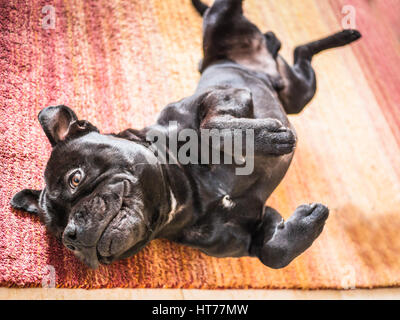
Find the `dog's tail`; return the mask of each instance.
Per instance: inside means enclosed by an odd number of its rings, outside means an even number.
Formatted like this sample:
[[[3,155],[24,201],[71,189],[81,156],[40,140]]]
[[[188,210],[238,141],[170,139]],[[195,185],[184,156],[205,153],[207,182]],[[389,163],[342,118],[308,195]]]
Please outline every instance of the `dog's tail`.
[[[192,0],[192,3],[198,13],[202,16],[203,16],[205,12],[209,7],[200,0]]]

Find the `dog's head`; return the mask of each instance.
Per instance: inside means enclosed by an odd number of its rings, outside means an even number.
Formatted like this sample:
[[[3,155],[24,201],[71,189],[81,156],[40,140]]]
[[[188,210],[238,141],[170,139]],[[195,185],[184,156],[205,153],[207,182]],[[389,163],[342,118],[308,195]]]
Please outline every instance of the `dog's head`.
[[[160,211],[163,205],[166,192],[161,168],[154,159],[155,155],[141,143],[99,133],[98,129],[87,121],[78,119],[75,113],[66,106],[44,108],[39,114],[39,121],[52,146],[52,152],[44,173],[45,186],[43,190],[35,190],[25,189],[15,195],[11,202],[12,206],[39,215],[49,231],[60,239],[66,247],[73,251],[75,255],[92,268],[96,268],[99,263],[107,263],[132,255],[142,248],[151,240],[160,218]]]

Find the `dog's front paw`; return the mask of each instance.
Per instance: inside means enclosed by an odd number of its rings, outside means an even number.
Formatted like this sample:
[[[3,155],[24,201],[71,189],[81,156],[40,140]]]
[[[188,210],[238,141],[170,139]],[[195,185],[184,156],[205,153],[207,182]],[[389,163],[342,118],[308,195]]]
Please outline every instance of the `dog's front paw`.
[[[293,152],[295,148],[296,144],[296,137],[294,133],[291,129],[284,126],[278,121],[274,125],[267,128],[267,130],[263,131],[259,138],[260,139],[259,143],[264,143],[265,145],[266,153],[279,156],[280,155],[289,154]]]
[[[291,129],[284,127],[282,127],[279,132],[271,134],[271,143],[272,141],[271,148],[271,152],[272,154],[281,155],[292,153],[294,151],[296,143],[296,137],[294,133]]]

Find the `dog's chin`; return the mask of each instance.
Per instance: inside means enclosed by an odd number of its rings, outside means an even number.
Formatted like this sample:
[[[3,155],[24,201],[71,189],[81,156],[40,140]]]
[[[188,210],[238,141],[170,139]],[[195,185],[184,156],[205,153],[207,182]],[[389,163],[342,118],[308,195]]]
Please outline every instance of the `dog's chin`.
[[[115,261],[120,259],[120,254],[108,255],[102,255],[98,248],[98,245],[95,245],[95,246],[87,248],[79,249],[79,251],[75,251],[74,254],[77,258],[90,268],[94,269],[98,268],[100,264],[104,264],[106,265],[110,264]],[[111,244],[112,240],[107,241]]]
[[[108,265],[115,261],[116,260],[118,260],[118,257],[112,256],[102,256],[97,249],[97,258],[100,264]]]
[[[118,260],[120,253],[119,255],[119,250],[115,249],[115,244],[113,247],[113,241],[112,237],[108,237],[104,236],[104,232],[103,235],[99,240],[96,247],[97,258],[100,264],[108,265],[117,260]]]
[[[131,246],[131,248],[125,251],[120,254],[118,254],[110,256],[102,256],[98,250],[96,250],[98,264],[108,265],[114,262],[119,260],[128,258],[134,255],[140,251],[143,247],[145,247],[148,242],[149,241],[141,241]],[[89,263],[87,265],[90,267]]]
[[[75,256],[89,267],[93,269],[97,269],[98,268],[100,263],[97,252],[96,247],[92,247],[88,248],[85,248],[78,251],[74,252]]]
[[[98,268],[100,264],[108,265],[117,260],[121,259],[121,255],[123,255],[124,251],[120,253],[118,252],[112,255],[106,255],[102,254],[99,250],[99,245],[100,240],[95,246],[87,248],[79,249],[79,251],[75,251],[74,254],[77,258],[90,268],[94,269]],[[106,241],[111,247],[112,243],[112,239],[102,239],[103,245]]]

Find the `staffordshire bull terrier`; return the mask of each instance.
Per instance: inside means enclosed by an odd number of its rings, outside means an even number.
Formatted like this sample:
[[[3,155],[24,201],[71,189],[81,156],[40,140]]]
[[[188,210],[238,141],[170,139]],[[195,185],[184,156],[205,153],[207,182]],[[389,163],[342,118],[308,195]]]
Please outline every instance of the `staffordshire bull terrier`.
[[[44,109],[38,114],[38,119],[52,146],[52,152],[44,173],[45,187],[41,190],[25,189],[15,195],[11,201],[12,207],[39,215],[49,231],[80,259],[92,268],[134,255],[153,239],[163,238],[196,248],[209,255],[217,257],[257,257],[269,268],[282,268],[307,249],[321,233],[329,212],[327,206],[317,203],[300,205],[288,220],[284,221],[278,211],[265,205],[266,201],[283,178],[291,162],[296,144],[296,134],[286,115],[300,113],[316,92],[316,78],[311,63],[313,56],[321,51],[346,45],[360,38],[360,33],[355,30],[347,30],[297,47],[294,52],[294,63],[291,67],[279,53],[281,43],[272,31],[263,33],[243,15],[242,0],[216,0],[210,8],[199,0],[192,0],[193,5],[203,18],[203,47],[204,57],[199,66],[202,75],[195,93],[191,96],[170,104],[163,109],[156,123],[140,130],[128,129],[116,134],[101,134],[95,126],[86,120],[79,120],[76,114],[66,106],[52,106]],[[199,133],[202,129],[237,133],[241,130],[251,130],[254,142],[254,154],[240,163],[235,162],[218,164],[195,161],[183,163],[176,159],[173,163],[160,161],[149,140],[150,133],[161,132],[169,139],[186,128]],[[254,161],[254,167],[248,175],[238,175],[235,169],[247,161]],[[224,155],[230,152],[220,144],[215,146],[208,140],[209,147]],[[176,156],[166,147],[166,155],[170,160]]]

